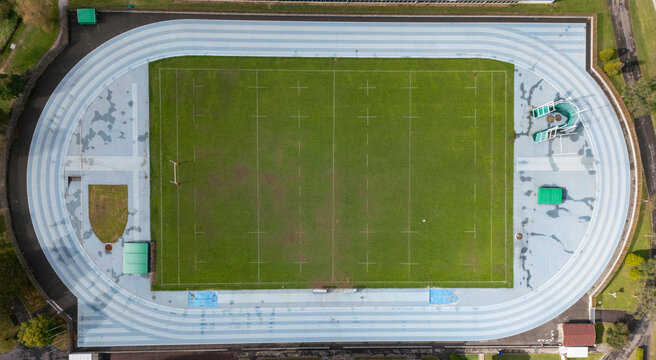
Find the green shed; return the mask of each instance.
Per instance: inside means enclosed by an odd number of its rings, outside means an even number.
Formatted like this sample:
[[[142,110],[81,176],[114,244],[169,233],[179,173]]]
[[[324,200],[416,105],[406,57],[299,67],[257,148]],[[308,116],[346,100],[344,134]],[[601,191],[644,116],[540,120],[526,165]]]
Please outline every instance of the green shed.
[[[562,188],[538,188],[538,195],[537,200],[538,204],[562,204],[563,190]]]
[[[93,25],[97,24],[97,21],[95,9],[78,9],[77,11],[77,15],[78,23],[82,25]]]
[[[123,274],[148,274],[149,250],[149,243],[141,242],[139,243],[124,243],[123,260]]]

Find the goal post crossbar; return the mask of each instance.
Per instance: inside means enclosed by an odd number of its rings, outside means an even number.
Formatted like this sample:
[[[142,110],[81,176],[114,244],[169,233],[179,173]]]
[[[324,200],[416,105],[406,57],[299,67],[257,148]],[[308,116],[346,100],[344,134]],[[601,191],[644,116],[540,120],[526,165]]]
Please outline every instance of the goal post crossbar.
[[[173,181],[169,181],[172,183],[176,185],[176,186],[180,184],[179,183],[177,179],[177,171],[178,165],[179,165],[177,161],[170,160],[170,161],[173,165],[173,173],[174,177]]]

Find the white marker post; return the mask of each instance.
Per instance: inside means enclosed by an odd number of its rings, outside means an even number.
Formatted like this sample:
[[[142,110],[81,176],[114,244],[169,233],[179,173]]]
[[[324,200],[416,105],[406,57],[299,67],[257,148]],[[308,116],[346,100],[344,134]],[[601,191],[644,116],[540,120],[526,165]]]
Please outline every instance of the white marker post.
[[[177,174],[178,162],[171,160],[169,161],[173,164],[174,176],[174,180],[170,182],[176,185],[176,186],[180,184],[178,183],[177,178]]]

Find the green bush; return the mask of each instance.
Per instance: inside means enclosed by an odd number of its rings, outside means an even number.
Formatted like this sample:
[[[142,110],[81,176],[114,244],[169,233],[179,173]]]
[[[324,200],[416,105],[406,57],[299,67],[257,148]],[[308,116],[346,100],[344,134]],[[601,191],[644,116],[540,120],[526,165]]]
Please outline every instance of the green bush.
[[[627,342],[629,337],[629,332],[627,324],[622,322],[619,322],[612,325],[607,331],[606,341],[608,345],[617,350],[622,348]]]
[[[639,270],[635,268],[634,268],[630,270],[628,275],[630,279],[635,280],[637,280],[641,278],[643,274],[642,271]]]
[[[6,74],[0,74],[0,99],[5,100],[11,100],[17,97],[24,89],[24,80],[22,76],[17,74],[12,74],[10,77]]]
[[[641,256],[635,253],[630,253],[626,256],[625,260],[625,264],[632,267],[640,265],[641,263],[645,261],[645,259]]]
[[[50,331],[56,326],[55,320],[51,317],[46,316],[40,313],[38,316],[30,319],[20,325],[20,329],[18,333],[18,340],[26,346],[29,347],[44,347],[51,344],[55,333]]]
[[[615,62],[610,62],[604,65],[604,71],[607,75],[612,76],[618,75],[621,71],[622,68],[624,64],[622,62],[618,61],[613,61]]]
[[[599,52],[599,60],[603,62],[609,61],[610,60],[615,57],[615,49],[611,48],[607,48],[602,50]]]
[[[10,40],[14,32],[17,27],[19,22],[19,18],[17,14],[13,11],[9,11],[8,16],[4,18],[0,16],[0,50],[4,49],[7,44]]]

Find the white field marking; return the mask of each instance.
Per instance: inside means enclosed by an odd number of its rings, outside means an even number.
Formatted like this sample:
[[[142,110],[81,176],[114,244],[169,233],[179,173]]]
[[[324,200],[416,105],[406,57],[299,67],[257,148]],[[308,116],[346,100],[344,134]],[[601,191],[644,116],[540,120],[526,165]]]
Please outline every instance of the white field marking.
[[[346,69],[342,70],[323,70],[315,69],[317,70],[307,69],[256,69],[260,72],[341,72],[354,72],[383,73],[405,73],[409,70],[350,70]],[[463,73],[467,72],[490,73],[502,73],[507,71],[505,70],[412,70],[413,73]],[[164,70],[185,70],[208,71],[244,71],[248,72],[253,71],[253,69],[227,68],[215,67],[217,68],[191,68],[163,67]]]
[[[289,88],[293,89],[297,89],[298,93],[297,96],[300,96],[301,90],[304,89],[308,89],[308,87],[301,87],[300,84],[300,80],[297,80],[297,86],[293,86]]]
[[[198,233],[197,228],[197,203],[196,180],[195,176],[196,174],[196,152],[195,141],[193,147],[193,187],[194,209],[194,246],[197,246],[197,237]],[[195,124],[196,113],[195,109],[196,95],[196,91],[195,76],[192,76],[192,122],[193,128],[192,133],[196,134],[195,133],[196,129]],[[195,136],[191,138],[193,142]]]
[[[180,283],[180,191],[180,187],[176,185],[177,203],[177,275],[178,283]],[[179,123],[178,100],[178,71],[176,70],[175,102],[176,112],[176,161],[179,161]]]
[[[303,260],[302,254],[303,256],[302,249],[302,237],[306,232],[303,231],[302,227],[302,223],[299,222],[299,231],[295,233],[297,233],[299,237],[299,260],[295,263],[299,264],[299,273],[302,274],[302,268],[303,264],[307,264],[309,262],[303,261]],[[299,217],[300,215],[300,203],[299,205]]]
[[[408,120],[408,191],[407,212],[408,216],[407,239],[407,262],[405,263],[408,267],[408,279],[411,279],[411,266],[416,264],[411,262],[411,234],[416,233],[416,231],[412,231],[411,226],[411,177],[411,169],[412,159],[411,155],[412,147],[412,120],[415,116],[412,115],[412,90],[416,88],[412,84],[412,69],[409,73],[409,86],[407,87],[409,99],[409,110],[407,118]]]
[[[367,106],[366,115],[357,117],[366,119],[366,124],[365,128],[366,136],[365,168],[366,169],[365,174],[365,188],[366,216],[365,223],[366,221],[365,241],[366,239],[367,263],[368,263],[369,236],[370,233],[374,233],[369,231],[369,223],[368,225],[369,218],[369,147],[369,133],[370,119],[376,118],[376,116],[371,116],[369,110],[369,106]],[[368,94],[369,85],[367,79],[367,96]],[[367,273],[368,271],[368,264],[367,266]]]
[[[494,188],[493,181],[494,162],[493,141],[494,122],[494,118],[493,87],[493,74],[490,74],[490,83],[491,81],[490,90],[491,105],[490,114],[491,121],[490,124],[490,190],[490,281],[493,277],[493,254],[492,256],[493,248],[493,186]]]
[[[364,87],[360,87],[357,89],[365,89],[366,91],[367,98],[369,95],[369,91],[370,89],[374,89],[377,87],[370,87],[369,85],[369,81],[367,78],[366,82],[366,86]]]
[[[159,171],[160,177],[160,242],[159,246],[160,250],[160,258],[162,259],[160,269],[161,277],[160,284],[164,285],[163,284],[164,274],[163,275],[164,264],[163,257],[164,259],[163,246],[163,193],[163,169],[162,162],[163,160],[162,147],[162,100],[161,81],[162,83],[161,74],[161,67],[158,70],[159,81],[158,79],[159,91],[159,149],[160,157],[159,161],[160,167]]]
[[[137,122],[138,116],[138,109],[137,88],[137,84],[132,82],[131,87],[131,94],[133,106],[132,107],[132,116],[133,122],[132,120],[133,142],[133,156],[138,156],[138,120]]]
[[[311,284],[311,282],[238,282],[197,282],[195,283],[163,283],[164,286],[173,285],[195,286],[206,285],[258,285],[267,284],[271,285],[275,284],[279,285],[296,284]],[[463,280],[459,281],[455,280],[454,281],[448,280],[435,280],[434,283],[451,284],[470,284],[474,283],[481,284],[485,284],[506,283],[502,280],[496,281],[489,281]],[[425,281],[358,281],[358,283],[367,284],[425,284]],[[326,281],[327,284],[341,284],[341,282]]]
[[[474,136],[474,165],[476,168],[477,164],[477,136]],[[474,131],[476,135],[477,125],[477,108],[475,108],[473,119],[474,119]]]
[[[197,258],[197,254],[195,254],[194,269],[195,274],[197,271],[197,264],[203,264],[208,262],[206,261],[198,261]]]
[[[507,163],[507,143],[509,142],[504,140],[504,264],[505,280],[508,281],[507,256],[507,244],[509,236],[507,226],[507,200],[508,194]],[[508,134],[507,123],[507,72],[504,72],[504,136]]]
[[[299,179],[298,192],[298,213],[299,229],[298,233],[299,243],[299,258],[298,262],[299,266],[299,273],[302,274],[302,268],[303,264],[308,263],[303,261],[303,242],[302,215],[302,185],[301,181],[302,171],[301,166],[302,162],[301,143],[301,135],[302,137],[301,128],[301,113],[299,107],[297,113],[298,129],[299,133],[298,148],[298,175]],[[300,80],[298,83],[298,94],[300,97]],[[306,118],[308,116],[302,116]]]
[[[257,214],[257,278],[258,284],[260,281],[260,267],[261,263],[260,250],[260,239],[261,235],[260,228],[260,193],[259,176],[260,178],[259,169],[259,120],[260,116],[259,111],[259,72],[256,68],[255,73],[255,81],[256,113],[255,117],[256,125],[256,192]]]
[[[362,262],[358,264],[363,265],[367,266],[366,267],[366,271],[368,274],[369,266],[370,265],[374,265],[377,263],[369,262],[369,256],[367,253],[366,258],[366,262]]]
[[[474,96],[477,96],[477,76],[474,76],[475,83],[473,87],[465,87],[465,89],[474,89]]]
[[[294,118],[297,119],[298,123],[298,126],[300,129],[301,125],[301,119],[305,118],[309,118],[309,116],[303,115],[302,116],[299,108],[298,111],[296,115],[290,115],[290,118]]]
[[[332,109],[332,194],[331,227],[331,281],[335,281],[335,245],[334,241],[335,213],[335,145],[335,97],[336,77],[336,73],[333,69],[333,86]]]

